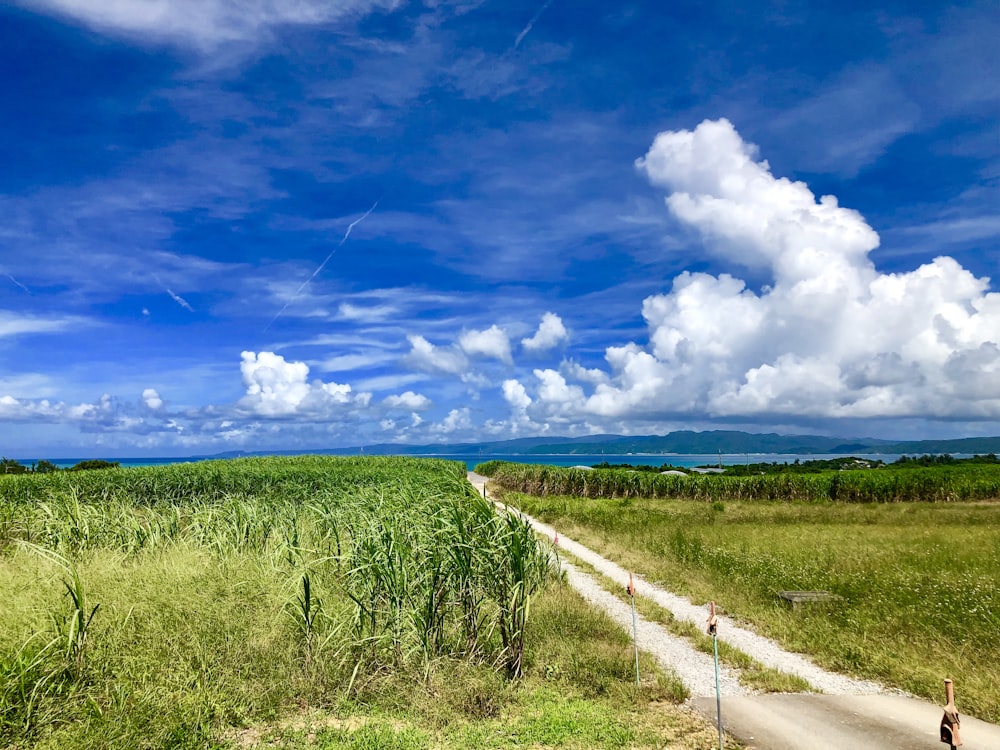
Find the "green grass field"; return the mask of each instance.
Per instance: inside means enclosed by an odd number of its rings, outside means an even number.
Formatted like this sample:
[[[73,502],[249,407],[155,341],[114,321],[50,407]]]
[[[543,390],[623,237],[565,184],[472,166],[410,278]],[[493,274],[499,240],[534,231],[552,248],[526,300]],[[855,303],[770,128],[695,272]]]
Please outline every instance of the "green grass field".
[[[946,502],[1000,499],[1000,463],[926,466],[887,466],[879,468],[808,473],[768,473],[740,476],[730,474],[675,476],[646,471],[634,471],[621,468],[592,470],[491,461],[475,467],[478,472],[491,478],[497,487],[537,495],[570,495],[584,497],[628,498],[651,497],[717,501],[792,500],[822,501],[826,500],[849,503]]]
[[[954,679],[964,711],[994,722],[1000,721],[1000,529],[1000,504],[983,502],[856,504],[829,502],[698,502],[671,499],[542,497],[507,492],[505,500],[633,570],[701,603],[714,598],[729,614],[746,621],[792,649],[811,654],[823,665],[849,674],[876,679],[937,701],[943,677]],[[840,603],[792,611],[776,594],[782,590],[827,590],[844,598]]]
[[[643,685],[635,688],[629,638],[559,582],[548,551],[519,520],[498,514],[465,483],[464,466],[453,462],[381,458],[299,457],[208,462],[191,465],[0,477],[0,746],[18,748],[328,748],[711,747],[715,733],[702,721],[674,707],[684,692],[677,682],[643,658]]]

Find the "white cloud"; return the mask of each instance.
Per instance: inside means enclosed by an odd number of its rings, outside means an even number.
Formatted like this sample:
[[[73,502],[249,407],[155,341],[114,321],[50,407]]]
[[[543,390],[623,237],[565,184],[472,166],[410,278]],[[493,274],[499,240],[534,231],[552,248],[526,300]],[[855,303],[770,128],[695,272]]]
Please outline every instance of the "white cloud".
[[[93,403],[68,404],[64,402],[45,399],[19,399],[9,395],[0,396],[0,420],[11,422],[34,423],[71,423],[86,432],[123,432],[138,434],[162,431],[162,425],[156,420],[150,421],[137,414],[135,405],[123,403],[106,393]]]
[[[340,372],[367,369],[396,360],[399,355],[375,351],[369,351],[360,353],[336,355],[313,363],[318,368],[327,372]]]
[[[422,374],[392,373],[363,378],[355,381],[357,387],[366,391],[380,391],[393,390],[407,386],[415,383],[427,381],[428,376]]]
[[[147,407],[153,410],[158,410],[163,406],[163,402],[160,396],[156,390],[152,388],[146,388],[142,394],[142,400]]]
[[[502,387],[502,391],[504,398],[511,407],[517,412],[525,412],[531,404],[532,400],[521,383],[514,379],[508,379],[503,382]]]
[[[286,362],[282,356],[269,352],[261,352],[259,356],[254,352],[242,352],[240,368],[247,395],[240,402],[256,412],[274,416],[294,413],[310,393],[310,387],[307,381],[309,367],[303,362]]]
[[[211,49],[225,43],[251,42],[267,35],[272,28],[284,25],[313,25],[327,23],[348,14],[369,12],[377,8],[392,9],[398,4],[393,0],[243,0],[237,4],[230,0],[15,0],[22,6],[32,10],[71,18],[91,28],[108,33]]]
[[[21,400],[8,394],[0,397],[0,418],[12,421],[19,421],[36,417],[44,418],[64,415],[68,409],[64,404],[52,404],[48,399],[30,400]]]
[[[510,341],[506,333],[495,324],[489,328],[481,331],[472,330],[464,331],[460,334],[458,342],[461,349],[470,356],[478,355],[497,359],[507,364],[512,364]]]
[[[0,311],[0,338],[29,334],[59,332],[76,326],[85,324],[89,321],[76,317],[50,318],[15,313],[8,311]]]
[[[20,398],[32,398],[37,399],[53,397],[58,393],[59,389],[57,382],[49,376],[39,373],[19,373],[17,374],[0,374],[0,393],[10,394],[15,393],[19,394]]]
[[[471,430],[472,426],[470,411],[468,407],[464,407],[459,409],[452,409],[443,421],[430,427],[431,432],[443,435],[450,435],[457,432]]]
[[[361,306],[346,302],[340,304],[338,308],[339,317],[343,319],[358,322],[371,323],[384,321],[388,318],[399,315],[399,309],[392,305],[379,305]]]
[[[411,345],[411,351],[403,357],[403,362],[416,369],[427,372],[440,372],[452,374],[462,374],[468,367],[467,359],[461,352],[449,347],[436,347],[421,335],[411,335],[407,337]]]
[[[391,408],[405,409],[409,411],[422,410],[430,407],[431,401],[425,396],[411,391],[407,391],[398,395],[390,395],[383,400],[383,404]]]
[[[280,355],[264,351],[257,353],[246,351],[241,354],[240,368],[246,392],[237,405],[242,409],[262,417],[284,417],[299,416],[321,419],[349,404],[366,405],[372,396],[368,393],[352,394],[352,387],[346,384],[326,383],[319,380],[308,381],[309,367],[303,362],[288,362]]]
[[[539,426],[534,424],[527,412],[533,402],[526,389],[520,382],[514,379],[508,379],[502,383],[502,393],[505,400],[509,405],[511,409],[510,419],[508,423],[492,423],[487,425],[487,429],[508,429],[513,434],[522,434],[527,431],[532,432],[538,431]]]
[[[533,372],[539,383],[537,391],[538,400],[546,405],[548,418],[579,413],[586,401],[583,389],[577,385],[570,385],[560,373],[551,369],[535,369]]]
[[[609,377],[607,373],[597,368],[586,368],[572,360],[565,360],[560,364],[560,369],[564,375],[570,379],[595,385],[609,382]]]
[[[538,328],[533,337],[521,339],[521,344],[527,351],[545,351],[558,345],[568,338],[568,333],[560,317],[554,313],[546,312],[543,316]]]
[[[1000,415],[1000,295],[989,291],[989,279],[977,278],[951,258],[941,256],[907,273],[879,273],[868,256],[880,239],[858,212],[841,207],[832,195],[817,199],[805,184],[775,177],[727,120],[701,123],[695,130],[659,133],[648,153],[636,163],[653,184],[669,189],[666,205],[676,218],[699,231],[722,258],[769,271],[773,282],[756,293],[736,276],[685,272],[676,277],[669,292],[648,297],[641,308],[649,330],[649,344],[630,343],[605,350],[609,371],[605,376],[565,361],[561,372],[538,370],[537,398],[531,407],[536,419],[550,415],[644,420],[681,415],[857,418],[890,417],[994,419]],[[565,377],[595,386],[589,396]]]

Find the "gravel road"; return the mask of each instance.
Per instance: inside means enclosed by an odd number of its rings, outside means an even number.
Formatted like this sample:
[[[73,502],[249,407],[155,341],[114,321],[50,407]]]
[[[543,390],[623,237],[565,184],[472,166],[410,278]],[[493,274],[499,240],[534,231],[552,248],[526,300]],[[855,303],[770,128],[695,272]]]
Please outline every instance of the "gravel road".
[[[882,694],[886,690],[876,683],[854,679],[824,670],[803,656],[784,650],[777,642],[739,626],[729,618],[720,615],[718,622],[718,638],[747,654],[768,667],[804,678],[817,692],[840,695]],[[705,627],[708,615],[706,607],[692,604],[689,600],[660,588],[637,575],[633,575],[636,594],[650,599],[669,611],[679,620],[691,622],[701,628]],[[629,573],[625,569],[578,543],[560,534],[559,548],[568,552],[609,578],[627,584]],[[694,674],[689,674],[682,664],[674,667],[693,695],[706,695],[693,688],[696,681]],[[525,516],[538,532],[553,540],[556,531],[552,527]],[[598,584],[591,580],[592,586]]]
[[[712,657],[693,648],[686,639],[671,634],[656,623],[637,616],[638,648],[654,656],[662,668],[675,673],[687,688],[691,696],[715,696],[714,665]],[[562,568],[566,573],[568,583],[587,601],[606,612],[612,619],[628,632],[633,632],[631,607],[613,594],[605,590],[597,580],[568,563],[562,562]],[[720,664],[720,687],[722,694],[727,696],[746,695],[748,691],[738,682],[738,674]]]
[[[835,695],[860,695],[886,693],[886,689],[876,683],[854,679],[822,669],[804,656],[787,651],[774,641],[739,626],[728,617],[719,616],[718,638],[745,653],[768,667],[801,677],[819,692]],[[686,639],[672,635],[654,623],[640,619],[639,636],[640,648],[654,654],[665,668],[673,670],[687,687],[692,696],[714,695],[714,669],[711,657],[693,649]],[[636,594],[650,599],[669,611],[679,620],[692,622],[700,628],[705,627],[708,613],[705,606],[694,605],[688,600],[654,585],[638,575],[633,575]],[[630,607],[606,591],[594,578],[566,564],[569,581],[585,598],[603,609],[630,631],[632,626]],[[629,571],[560,533],[557,546],[623,586],[628,583]],[[719,675],[723,695],[745,695],[748,691],[740,685],[735,670],[726,669]],[[515,510],[530,522],[536,531],[550,539],[554,540],[557,530]],[[469,481],[482,493],[488,478],[470,472]]]

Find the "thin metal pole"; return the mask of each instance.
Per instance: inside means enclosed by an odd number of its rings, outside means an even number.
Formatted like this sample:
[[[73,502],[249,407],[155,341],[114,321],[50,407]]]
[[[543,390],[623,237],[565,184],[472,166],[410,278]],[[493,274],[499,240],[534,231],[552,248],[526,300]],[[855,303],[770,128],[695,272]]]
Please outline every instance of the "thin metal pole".
[[[636,682],[636,686],[640,685],[639,657],[638,653],[637,636],[637,617],[635,603],[635,591],[631,572],[627,590],[629,594],[631,602],[633,626],[633,635]]]
[[[713,645],[715,665],[715,679],[717,699],[717,719],[719,739],[719,749],[723,750],[723,730],[721,712],[721,695],[719,677],[719,667],[717,641],[717,636],[713,633]]]
[[[635,661],[636,683],[637,687],[640,683],[640,678],[637,639],[637,622],[635,602],[633,597],[632,602],[633,634]]]
[[[707,632],[713,637],[713,646],[715,673],[715,680],[717,703],[717,717],[719,740],[719,749],[723,750],[723,745],[724,739],[721,712],[721,693],[719,675],[719,664],[717,638],[718,619],[716,612],[715,601],[709,602],[709,614]]]

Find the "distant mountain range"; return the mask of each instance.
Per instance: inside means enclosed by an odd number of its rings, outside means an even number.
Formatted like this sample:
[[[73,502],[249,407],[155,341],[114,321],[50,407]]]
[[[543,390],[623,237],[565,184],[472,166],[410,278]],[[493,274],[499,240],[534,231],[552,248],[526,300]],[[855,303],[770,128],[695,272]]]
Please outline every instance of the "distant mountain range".
[[[848,439],[809,435],[787,435],[721,431],[679,431],[660,436],[595,435],[583,437],[538,437],[488,442],[416,445],[388,443],[339,449],[321,449],[313,451],[283,451],[279,453],[294,454],[308,452],[334,454],[407,455],[501,455],[506,456],[537,455],[654,454],[821,454],[979,454],[1000,453],[1000,436],[941,440],[895,441],[866,438]],[[259,454],[239,451],[223,453],[217,457],[228,457]]]

